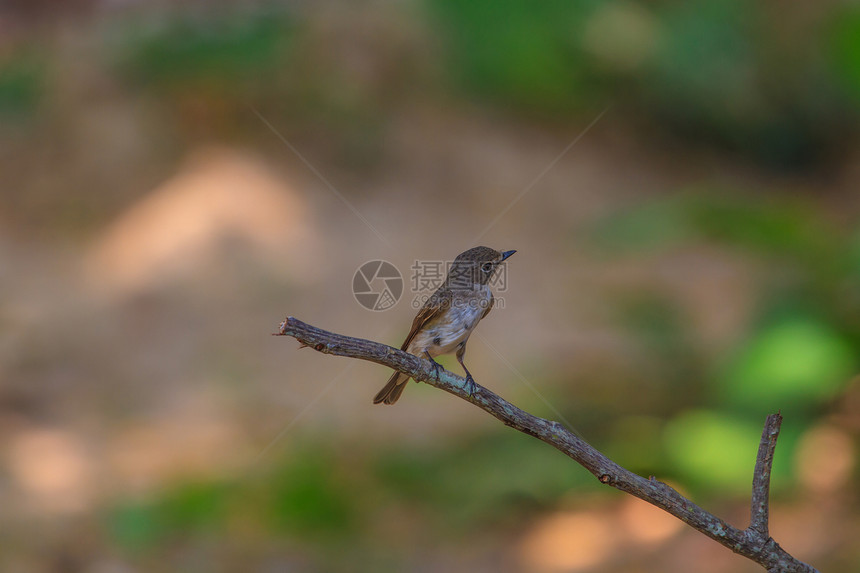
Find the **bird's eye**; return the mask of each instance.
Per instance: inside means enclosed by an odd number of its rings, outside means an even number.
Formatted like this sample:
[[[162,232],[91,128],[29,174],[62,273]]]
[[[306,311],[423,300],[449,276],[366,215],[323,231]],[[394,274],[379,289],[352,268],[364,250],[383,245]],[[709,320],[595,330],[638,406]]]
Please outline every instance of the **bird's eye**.
[[[485,262],[481,267],[482,271],[486,273],[492,272],[493,266],[492,262]]]

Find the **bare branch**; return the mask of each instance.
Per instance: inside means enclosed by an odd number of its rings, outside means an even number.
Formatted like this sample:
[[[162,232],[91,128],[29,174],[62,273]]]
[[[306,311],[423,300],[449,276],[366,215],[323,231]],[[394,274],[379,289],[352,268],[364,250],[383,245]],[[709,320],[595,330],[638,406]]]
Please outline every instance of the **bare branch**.
[[[765,423],[759,447],[754,471],[751,504],[751,517],[749,529],[755,532],[764,538],[769,538],[769,497],[770,481],[776,443],[779,434],[782,418],[780,413],[768,415]]]
[[[698,506],[668,485],[653,478],[646,479],[623,468],[558,423],[531,415],[478,384],[470,396],[464,389],[466,379],[441,369],[438,380],[430,361],[377,342],[335,334],[304,323],[292,317],[287,317],[276,334],[294,337],[302,344],[324,353],[370,361],[392,368],[470,402],[511,427],[551,445],[577,462],[594,475],[600,482],[644,500],[667,512],[733,551],[756,562],[772,573],[819,573],[815,568],[796,559],[780,547],[767,533],[767,506],[770,472],[781,416],[777,414],[768,417],[755,470],[753,497],[752,524],[745,530],[736,528]]]

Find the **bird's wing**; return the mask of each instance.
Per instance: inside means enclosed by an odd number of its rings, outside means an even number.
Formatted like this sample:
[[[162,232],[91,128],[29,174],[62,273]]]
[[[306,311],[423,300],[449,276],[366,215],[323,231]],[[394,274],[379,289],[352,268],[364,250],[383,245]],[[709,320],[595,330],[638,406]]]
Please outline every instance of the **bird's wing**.
[[[405,352],[418,332],[429,322],[440,315],[440,313],[451,306],[452,293],[448,288],[440,293],[440,291],[435,292],[427,301],[419,311],[414,320],[411,329],[401,348]]]

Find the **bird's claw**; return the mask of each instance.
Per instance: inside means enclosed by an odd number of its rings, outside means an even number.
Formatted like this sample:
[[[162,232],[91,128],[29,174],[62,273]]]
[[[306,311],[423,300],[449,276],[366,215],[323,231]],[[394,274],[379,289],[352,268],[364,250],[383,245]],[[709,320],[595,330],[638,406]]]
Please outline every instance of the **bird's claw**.
[[[440,381],[441,373],[442,366],[437,362],[431,358],[430,361],[431,361],[435,376],[437,382]]]
[[[468,374],[465,381],[464,389],[469,397],[472,397],[477,390],[476,384],[471,374]]]
[[[442,367],[433,357],[429,352],[425,350],[424,355],[430,362],[434,371],[436,381],[439,382],[441,379],[441,372]]]

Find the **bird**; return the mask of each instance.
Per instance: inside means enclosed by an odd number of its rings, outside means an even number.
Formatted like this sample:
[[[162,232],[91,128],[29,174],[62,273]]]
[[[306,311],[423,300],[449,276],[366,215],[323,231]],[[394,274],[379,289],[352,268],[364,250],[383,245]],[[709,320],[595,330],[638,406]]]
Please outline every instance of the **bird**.
[[[441,365],[433,359],[438,356],[455,352],[457,360],[466,374],[466,389],[470,396],[475,390],[475,381],[463,361],[468,339],[480,320],[488,315],[494,304],[494,298],[488,284],[497,268],[513,254],[515,250],[501,252],[485,246],[477,246],[469,249],[457,256],[453,262],[442,285],[430,296],[414,318],[410,332],[400,348],[414,355],[431,360],[438,379]],[[401,372],[395,372],[375,397],[373,403],[394,404],[400,397],[410,376]]]

